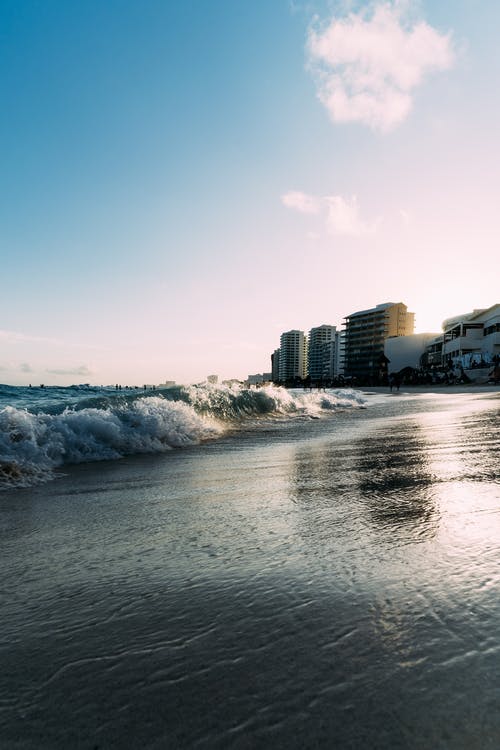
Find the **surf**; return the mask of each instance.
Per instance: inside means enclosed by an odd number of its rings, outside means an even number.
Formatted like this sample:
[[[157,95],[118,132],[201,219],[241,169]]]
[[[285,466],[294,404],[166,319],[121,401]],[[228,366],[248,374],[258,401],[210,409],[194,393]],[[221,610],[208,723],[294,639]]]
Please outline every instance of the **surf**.
[[[135,392],[117,395],[105,389],[77,394],[69,389],[59,389],[57,394],[43,394],[44,401],[37,400],[36,394],[16,394],[23,406],[7,405],[0,409],[0,489],[31,486],[52,479],[59,468],[68,464],[116,459],[143,453],[158,454],[216,439],[228,431],[240,429],[271,419],[287,419],[301,417],[320,418],[339,409],[363,407],[364,400],[360,393],[352,390],[318,392],[294,391],[272,386],[252,390],[241,386],[217,386],[205,385],[181,386],[151,393]]]

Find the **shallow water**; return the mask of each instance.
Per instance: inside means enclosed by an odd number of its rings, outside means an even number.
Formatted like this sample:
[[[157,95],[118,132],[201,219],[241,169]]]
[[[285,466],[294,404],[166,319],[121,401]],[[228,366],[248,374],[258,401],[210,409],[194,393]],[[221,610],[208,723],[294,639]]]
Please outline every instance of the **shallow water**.
[[[498,395],[407,395],[369,397],[367,410],[342,410],[326,420],[296,420],[258,425],[215,442],[170,453],[74,467],[48,485],[0,494],[0,539],[2,559],[0,650],[0,735],[2,748],[282,748],[496,748],[500,746],[500,573],[498,563],[500,520]]]

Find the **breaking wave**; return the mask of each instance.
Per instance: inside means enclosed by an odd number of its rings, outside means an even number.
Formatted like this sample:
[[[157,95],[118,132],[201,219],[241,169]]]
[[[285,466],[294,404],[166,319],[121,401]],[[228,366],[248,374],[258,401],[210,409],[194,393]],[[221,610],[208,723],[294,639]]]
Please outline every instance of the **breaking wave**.
[[[116,459],[129,455],[144,453],[159,453],[215,439],[228,430],[249,426],[259,420],[292,417],[319,417],[336,409],[362,406],[364,402],[361,394],[351,390],[319,392],[292,391],[272,386],[256,389],[202,385],[175,388],[157,392],[153,395],[140,394],[116,395],[104,391],[76,402],[60,395],[43,410],[35,402],[24,408],[9,405],[0,409],[0,489],[30,486],[50,479],[58,468],[66,464]]]

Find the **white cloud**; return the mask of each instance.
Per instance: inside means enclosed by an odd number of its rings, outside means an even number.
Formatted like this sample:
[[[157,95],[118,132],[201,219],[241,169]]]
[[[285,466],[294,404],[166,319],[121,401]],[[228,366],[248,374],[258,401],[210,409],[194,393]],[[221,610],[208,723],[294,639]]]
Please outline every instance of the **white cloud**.
[[[356,195],[349,198],[337,195],[319,197],[302,193],[289,193],[286,195],[301,195],[300,201],[285,201],[282,195],[282,202],[288,207],[303,213],[319,213],[323,214],[328,233],[334,235],[361,236],[374,233],[377,227],[377,222],[368,225],[361,217]],[[303,206],[315,206],[315,211],[305,211]],[[309,232],[308,237],[318,239],[318,234]]]
[[[69,375],[86,376],[94,374],[86,365],[82,365],[74,368],[64,369],[47,369],[46,372],[51,374],[60,375]]]
[[[27,342],[30,343],[40,343],[58,345],[62,344],[60,340],[44,337],[34,336],[14,331],[4,330],[0,330],[0,341],[3,341],[7,343],[14,343],[14,344]]]
[[[282,203],[287,207],[297,210],[303,213],[316,214],[320,212],[321,208],[321,202],[315,197],[299,191],[289,191],[289,192],[281,196]]]
[[[33,373],[34,371],[30,364],[25,362],[21,363],[19,368],[21,372],[26,373]]]
[[[329,234],[340,235],[360,236],[374,233],[376,229],[376,224],[368,225],[362,220],[360,214],[356,195],[347,200],[341,196],[328,196],[324,198],[327,207],[327,216],[326,223]]]
[[[407,11],[412,4],[394,1],[372,3],[367,8],[342,18],[332,18],[330,22],[320,28],[310,30],[308,40],[309,63],[317,84],[318,97],[325,106],[334,122],[361,122],[375,129],[386,132],[394,128],[406,118],[412,107],[412,92],[429,72],[451,69],[455,58],[450,34],[441,34],[423,20],[412,22]]]

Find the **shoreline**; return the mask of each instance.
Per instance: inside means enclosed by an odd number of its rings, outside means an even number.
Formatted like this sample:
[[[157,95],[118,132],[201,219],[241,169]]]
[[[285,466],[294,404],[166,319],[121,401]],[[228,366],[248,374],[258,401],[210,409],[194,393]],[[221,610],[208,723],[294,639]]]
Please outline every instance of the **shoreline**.
[[[389,395],[430,394],[457,394],[455,393],[489,394],[500,393],[500,385],[488,384],[463,384],[451,385],[430,384],[426,385],[404,385],[400,386],[399,392],[395,387],[391,393],[389,386],[363,386],[356,389],[365,394],[372,394],[385,393]]]
[[[5,606],[2,611],[3,667],[0,679],[2,747],[61,750],[73,747],[286,747],[290,749],[339,747],[438,748],[488,747],[488,738],[500,736],[499,712],[484,710],[484,686],[497,685],[497,665],[476,643],[498,644],[497,548],[500,525],[496,476],[498,395],[480,387],[470,396],[413,396],[415,390],[373,400],[374,410],[340,411],[335,421],[298,420],[288,429],[249,432],[244,439],[165,453],[70,466],[53,482],[0,496]],[[383,684],[382,697],[372,687]]]

